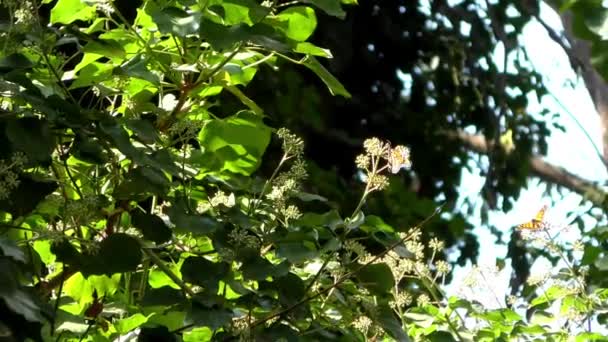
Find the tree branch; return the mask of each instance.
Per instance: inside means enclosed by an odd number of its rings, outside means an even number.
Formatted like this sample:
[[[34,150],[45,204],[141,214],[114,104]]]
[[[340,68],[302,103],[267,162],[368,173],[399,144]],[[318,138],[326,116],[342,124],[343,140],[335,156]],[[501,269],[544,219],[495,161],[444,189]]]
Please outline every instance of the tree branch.
[[[549,163],[537,156],[532,156],[528,162],[530,166],[532,175],[538,177],[544,181],[564,187],[579,194],[599,207],[604,207],[608,193],[599,187],[596,183],[578,176],[561,167]],[[478,135],[473,135],[460,131],[451,131],[446,133],[450,137],[458,140],[473,151],[482,154],[486,154],[490,152],[492,143],[488,144],[484,136]]]

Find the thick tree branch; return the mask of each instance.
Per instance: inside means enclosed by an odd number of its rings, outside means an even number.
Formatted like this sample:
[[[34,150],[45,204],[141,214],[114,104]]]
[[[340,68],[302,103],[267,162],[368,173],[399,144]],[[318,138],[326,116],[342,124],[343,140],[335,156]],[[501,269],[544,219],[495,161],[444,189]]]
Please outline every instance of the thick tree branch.
[[[589,200],[595,205],[599,207],[604,207],[608,193],[593,182],[578,176],[561,167],[549,163],[537,156],[532,156],[529,161],[532,175],[538,177],[544,181],[559,185],[579,194]],[[485,138],[480,135],[473,135],[460,131],[455,132],[448,132],[447,135],[458,140],[473,151],[482,154],[486,154],[491,150]]]

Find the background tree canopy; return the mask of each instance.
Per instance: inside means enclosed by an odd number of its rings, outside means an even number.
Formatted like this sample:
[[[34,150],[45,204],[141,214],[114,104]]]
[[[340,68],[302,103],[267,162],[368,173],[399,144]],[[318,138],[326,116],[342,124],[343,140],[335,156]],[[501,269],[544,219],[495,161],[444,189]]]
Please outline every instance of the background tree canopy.
[[[512,264],[511,297],[496,311],[446,294],[442,285],[451,278],[447,250],[459,255],[455,264],[477,263],[480,242],[472,232],[474,217],[455,205],[463,171],[477,164],[485,181],[479,198],[484,210],[509,211],[532,176],[577,193],[602,210],[608,208],[604,188],[543,160],[551,128],[563,129],[547,110],[536,116],[527,112],[529,96],[547,96],[542,76],[532,68],[520,38],[525,24],[540,20],[552,40],[561,45],[589,90],[603,125],[608,125],[605,9],[600,1],[547,1],[561,16],[566,31],[558,32],[542,21],[537,1],[349,0],[256,1],[252,0],[80,0],[8,1],[1,1],[2,54],[0,60],[0,270],[7,278],[0,283],[0,337],[9,340],[66,340],[111,341],[120,336],[143,341],[272,340],[349,341],[386,339],[483,340],[518,338],[601,338],[592,328],[605,325],[606,283],[605,227],[580,227],[584,239],[579,244],[557,245],[550,235],[543,248],[533,248],[517,230],[509,236],[489,226],[510,252],[496,264]],[[542,255],[566,270],[553,284],[528,280],[531,262]],[[530,225],[542,234],[554,228],[539,215]],[[605,132],[602,160],[608,160],[608,136]],[[474,316],[481,322],[473,328],[464,322]],[[498,48],[506,57],[496,58]]]

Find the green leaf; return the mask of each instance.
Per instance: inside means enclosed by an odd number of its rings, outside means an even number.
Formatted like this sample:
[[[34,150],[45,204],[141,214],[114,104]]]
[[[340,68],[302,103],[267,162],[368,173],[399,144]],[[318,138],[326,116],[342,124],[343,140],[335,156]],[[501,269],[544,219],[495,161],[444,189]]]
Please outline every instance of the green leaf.
[[[5,133],[14,148],[25,153],[29,162],[36,163],[44,163],[50,161],[50,157],[56,145],[55,138],[47,121],[29,117],[16,120],[12,120],[7,123]]]
[[[301,42],[306,41],[311,36],[315,29],[317,24],[316,14],[312,8],[303,6],[293,6],[279,13],[275,18],[280,23],[277,25],[273,25],[280,30],[290,39]]]
[[[283,242],[277,244],[277,251],[278,255],[287,259],[292,263],[300,263],[312,259],[318,255],[313,243],[305,241],[301,241],[297,242]]]
[[[51,251],[51,241],[47,240],[36,240],[33,244],[34,249],[40,257],[42,262],[46,265],[50,265],[50,264],[55,262],[56,258],[56,257]]]
[[[248,30],[248,28],[245,24],[231,26],[227,26],[210,21],[204,18],[200,26],[200,36],[206,40],[215,50],[224,50],[233,47],[238,42],[247,40],[251,35]]]
[[[51,248],[51,252],[56,255],[57,260],[66,264],[67,265],[79,265],[82,258],[82,254],[66,239],[61,239],[53,242]]]
[[[302,64],[314,72],[326,85],[330,91],[331,95],[340,95],[346,98],[350,98],[352,96],[337,79],[321,64],[320,64],[314,57],[310,56],[304,60]]]
[[[289,307],[299,302],[306,294],[306,287],[304,281],[298,276],[293,273],[288,273],[287,275],[280,277],[276,278],[273,283],[278,291],[279,299],[280,303],[285,307]]]
[[[94,18],[96,14],[96,10],[94,6],[85,5],[81,0],[59,0],[50,12],[50,22],[53,24],[59,23],[64,24],[69,24],[77,20],[87,21]]]
[[[19,248],[15,242],[6,238],[2,237],[0,239],[0,249],[4,256],[8,256],[17,261],[24,262],[24,264],[27,260],[24,252]]]
[[[375,309],[371,316],[374,317],[375,321],[387,332],[396,340],[401,342],[405,342],[410,341],[402,326],[400,322],[395,315],[392,309],[386,305],[378,305]]]
[[[109,40],[96,39],[88,42],[83,48],[83,52],[101,55],[105,57],[112,58],[117,58],[122,59],[126,57],[126,53],[122,45],[118,42],[114,40]]]
[[[11,71],[22,69],[31,69],[34,65],[27,57],[19,53],[15,53],[10,55],[0,58],[0,73],[5,73]]]
[[[180,286],[177,284],[162,271],[163,270],[155,269],[150,272],[148,279],[148,282],[152,288],[159,288],[167,286],[179,290]],[[164,265],[171,270],[180,280],[181,278],[181,274],[180,269],[183,259],[182,259],[176,264],[173,263]]]
[[[358,271],[356,276],[360,282],[362,286],[366,287],[371,293],[378,295],[384,295],[392,290],[395,282],[393,275],[389,267],[384,262],[379,264],[370,264]]]
[[[241,111],[234,115],[222,120],[214,120],[207,123],[201,131],[198,136],[201,147],[205,149],[205,152],[215,152],[217,157],[223,161],[223,165],[222,170],[249,175],[257,169],[261,161],[261,159],[270,141],[271,131],[262,121],[261,117],[250,111]]]
[[[201,15],[197,12],[190,14],[183,10],[176,7],[169,7],[161,9],[154,6],[146,6],[146,9],[157,25],[161,33],[169,33],[181,37],[185,37],[188,35],[197,34],[201,20]]]
[[[354,217],[350,217],[348,218],[344,221],[345,225],[345,227],[349,229],[353,229],[357,228],[362,225],[365,219],[365,217],[364,213],[360,210],[358,210]]]
[[[393,227],[385,223],[381,217],[374,215],[369,216],[365,217],[365,221],[361,227],[362,230],[368,233],[375,233],[379,232],[386,233],[394,233],[395,231]]]
[[[134,238],[127,234],[121,233],[114,233],[100,243],[100,247],[98,253],[94,256],[88,259],[82,269],[83,274],[87,275],[92,274],[103,274],[110,275],[117,273],[135,271],[141,262],[142,254],[140,243]]]
[[[0,279],[0,307],[4,320],[11,311],[20,314],[26,319],[31,322],[43,322],[43,317],[40,311],[39,301],[33,296],[33,292],[25,288],[21,287],[17,278],[20,273],[13,261],[7,258],[0,258],[0,273],[2,276]],[[6,310],[7,306],[10,310]],[[6,306],[3,305],[3,301]]]
[[[264,280],[269,277],[283,276],[287,274],[289,270],[289,265],[287,262],[283,262],[277,265],[273,264],[264,258],[258,257],[254,257],[244,261],[241,268],[245,279],[256,280]]]
[[[13,311],[21,315],[27,320],[31,322],[42,322],[45,320],[41,312],[41,309],[38,302],[39,302],[30,292],[22,289],[18,289],[13,292],[9,295],[0,295],[0,296],[4,301],[7,307]]]
[[[588,29],[600,37],[600,39],[604,40],[608,39],[608,10],[604,9],[599,6],[592,11],[585,11],[584,21]]]
[[[155,313],[151,313],[147,317],[140,313],[137,313],[129,317],[121,319],[114,323],[114,326],[119,334],[125,334],[139,327],[148,321],[151,316],[155,315]]]
[[[126,122],[127,127],[132,130],[141,141],[148,144],[152,144],[160,141],[159,135],[155,127],[150,121],[142,119],[133,119]]]
[[[156,215],[146,214],[139,211],[134,211],[131,215],[133,225],[141,231],[145,239],[153,241],[158,244],[165,242],[171,239],[172,234],[171,229],[169,229],[162,219]]]
[[[555,285],[545,291],[544,294],[534,299],[530,303],[530,307],[532,307],[546,303],[551,302],[557,299],[565,297],[569,292],[570,290],[561,286]]]
[[[458,341],[450,332],[444,331],[435,331],[430,334],[426,337],[428,338],[430,342],[447,342]]]
[[[196,326],[204,326],[208,327],[212,329],[216,329],[225,325],[230,322],[233,317],[233,314],[231,310],[224,308],[207,308],[197,304],[193,303],[192,310],[188,314],[185,320],[186,324],[193,324]]]
[[[184,281],[201,286],[209,293],[217,293],[219,286],[219,281],[223,279],[230,271],[230,265],[223,262],[213,262],[202,257],[188,257],[184,262],[181,268],[181,271]]]
[[[243,93],[238,87],[234,86],[228,86],[224,88],[234,95],[245,105],[256,114],[262,116],[263,114],[263,110],[252,100]]]
[[[141,342],[149,341],[178,342],[178,340],[175,334],[171,333],[167,327],[163,326],[156,327],[146,327],[142,328],[138,336],[137,341],[143,341]]]
[[[113,69],[113,75],[123,75],[147,81],[155,86],[160,86],[160,79],[158,75],[151,72],[147,66],[148,62],[147,58],[140,54],[138,54],[133,57],[118,67]]]
[[[337,17],[341,19],[344,19],[347,13],[342,9],[340,0],[303,0],[304,3],[312,4],[322,10],[329,15]]]
[[[294,52],[312,55],[315,56],[323,57],[328,58],[333,58],[333,56],[329,50],[317,46],[311,43],[307,42],[301,42],[296,44],[294,49],[293,50]]]
[[[311,227],[317,227],[324,226],[334,230],[338,227],[343,225],[344,222],[336,210],[332,210],[325,213],[321,214],[306,212],[297,220],[293,223],[296,225]]]
[[[308,193],[306,192],[300,191],[296,193],[295,192],[295,197],[305,202],[316,201],[324,202],[328,202],[328,199],[324,197],[317,194]]]
[[[271,11],[270,7],[261,6],[259,3],[253,0],[225,0],[223,1],[217,1],[222,7],[224,11],[224,23],[230,25],[245,23],[249,25],[252,25],[261,21]]]
[[[185,300],[185,298],[182,291],[174,289],[169,286],[162,286],[164,287],[147,289],[141,303],[144,306],[169,306],[177,304],[175,303],[180,303]]]
[[[188,214],[180,210],[170,210],[169,215],[173,224],[175,224],[175,229],[182,232],[188,232],[200,235],[206,235],[212,233],[223,226],[222,224],[210,216]]]
[[[13,262],[7,258],[0,258],[0,272],[4,275],[1,279],[0,284],[0,296],[9,296],[19,289],[19,280],[16,278],[19,274],[14,262]]]
[[[70,154],[74,157],[82,161],[93,164],[103,164],[109,160],[109,156],[100,143],[97,139],[88,138],[80,139],[77,138],[74,142],[70,150]]]
[[[35,179],[28,175],[21,175],[19,178],[19,185],[11,191],[11,197],[8,199],[0,200],[0,210],[11,213],[15,218],[23,216],[32,212],[36,207],[45,197],[53,192],[58,187],[57,183],[49,181],[43,181]]]
[[[82,87],[93,85],[106,81],[110,80],[112,76],[113,65],[109,63],[104,63],[92,62],[87,65],[78,72],[78,78],[70,85],[69,89],[76,89]]]
[[[211,340],[213,336],[213,330],[207,327],[203,327],[199,328],[195,328],[183,334],[183,342],[192,342],[211,341]]]
[[[164,195],[169,191],[170,183],[164,173],[153,168],[149,167],[138,167],[128,172],[122,181],[114,190],[113,195],[120,199],[132,199],[136,198],[144,200],[153,194],[160,195]]]

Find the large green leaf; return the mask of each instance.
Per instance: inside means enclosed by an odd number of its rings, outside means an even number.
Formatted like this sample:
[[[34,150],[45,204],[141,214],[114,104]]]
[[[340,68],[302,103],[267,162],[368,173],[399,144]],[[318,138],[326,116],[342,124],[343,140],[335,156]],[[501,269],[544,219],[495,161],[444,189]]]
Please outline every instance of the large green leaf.
[[[395,339],[400,342],[405,342],[410,341],[402,326],[401,323],[394,313],[394,310],[384,304],[382,304],[377,306],[372,314],[376,322]]]
[[[50,22],[53,23],[69,24],[77,20],[87,21],[95,18],[96,10],[94,6],[90,6],[79,0],[59,0],[50,12]]]
[[[103,164],[109,160],[109,156],[100,143],[97,139],[86,137],[88,138],[77,138],[71,148],[70,153],[75,157],[83,161],[94,164]]]
[[[177,208],[173,208],[168,212],[172,223],[175,224],[175,228],[177,231],[193,233],[197,235],[206,235],[212,233],[223,226],[222,224],[212,217],[204,215],[189,214],[184,211]]]
[[[145,316],[140,313],[137,313],[129,317],[121,319],[115,322],[114,326],[120,334],[125,334],[132,330],[136,329],[142,325],[147,322],[150,317],[156,313]]]
[[[212,0],[210,3],[210,7],[216,7],[220,6],[223,12],[222,15],[224,23],[230,25],[245,23],[248,25],[252,25],[259,22],[271,11],[270,7],[261,6],[258,1],[252,0]]]
[[[202,286],[209,293],[217,293],[219,286],[219,281],[223,279],[227,275],[230,270],[230,265],[223,262],[213,262],[202,257],[189,257],[184,262],[181,268],[181,272],[184,280],[190,283]]]
[[[225,325],[230,322],[234,315],[232,311],[228,309],[219,307],[215,308],[209,308],[193,303],[192,310],[188,314],[185,321],[187,324],[190,323],[196,326],[204,326],[208,327],[212,329],[216,329]]]
[[[197,33],[200,25],[201,17],[199,12],[189,13],[179,8],[175,7],[159,8],[151,4],[150,6],[146,6],[148,12],[157,25],[160,32],[173,34],[180,37],[185,37]]]
[[[58,185],[56,182],[36,179],[31,176],[25,175],[21,175],[19,178],[19,185],[11,191],[11,195],[9,199],[0,200],[0,210],[11,213],[15,217],[23,216],[32,212],[43,199],[57,189]]]
[[[304,3],[314,4],[313,5],[319,8],[328,14],[342,19],[346,16],[346,12],[342,9],[340,0],[303,0]]]
[[[11,258],[15,260],[15,261],[26,262],[26,257],[23,251],[19,248],[15,242],[6,238],[0,237],[0,249],[3,255]]]
[[[128,172],[122,181],[114,190],[113,195],[120,199],[135,199],[133,198],[143,199],[147,198],[153,194],[162,195],[168,192],[170,187],[170,183],[165,174],[158,170],[151,167],[138,167]]]
[[[336,210],[332,210],[322,214],[319,214],[310,212],[304,213],[299,219],[294,222],[294,224],[303,226],[312,227],[317,227],[324,226],[334,230],[338,227],[344,225],[344,222]]]
[[[378,295],[383,295],[389,292],[393,289],[395,282],[393,275],[389,267],[384,262],[379,264],[372,264],[362,268],[356,275],[362,286],[366,287],[371,293]]]
[[[41,163],[48,162],[56,144],[54,135],[52,133],[49,124],[46,120],[42,120],[35,118],[21,118],[23,119],[9,121],[6,127],[6,135],[15,149],[24,152],[27,156],[29,161],[33,163]]]
[[[275,18],[278,23],[274,26],[281,30],[290,39],[302,42],[307,40],[311,36],[315,29],[317,24],[316,16],[314,11],[312,8],[303,6],[293,6],[279,13]]]
[[[141,304],[145,306],[170,306],[176,303],[180,303],[185,300],[185,298],[182,292],[173,288],[169,286],[162,286],[164,287],[148,289],[145,294],[142,300],[141,299]]]
[[[244,262],[241,268],[245,279],[258,280],[263,280],[268,277],[272,277],[283,276],[287,274],[289,270],[289,264],[286,262],[276,265],[263,258],[259,257],[254,257]]]
[[[309,56],[301,63],[305,66],[314,72],[326,85],[330,91],[332,95],[340,95],[346,98],[350,98],[352,96],[337,79],[320,63],[313,57]]]
[[[29,69],[35,65],[25,56],[21,54],[16,53],[0,58],[0,73],[3,73],[15,70],[22,69]]]
[[[248,27],[244,24],[231,26],[227,26],[210,21],[211,20],[204,19],[201,23],[199,32],[202,38],[206,40],[214,49],[223,50],[233,47],[237,42],[246,41],[251,35],[249,32]]]
[[[78,78],[70,85],[70,89],[75,89],[88,86],[97,84],[106,81],[110,80],[112,77],[113,65],[109,63],[90,62],[91,63],[82,68],[78,73]]]
[[[306,286],[303,280],[298,276],[293,273],[289,273],[286,275],[281,277],[277,277],[273,282],[273,283],[278,291],[279,296],[279,300],[284,307],[289,307],[297,303],[305,297],[306,293]]]
[[[0,308],[3,307],[2,299],[10,310],[21,315],[31,322],[39,322],[43,321],[43,317],[40,311],[40,307],[38,301],[29,290],[20,286],[18,278],[20,273],[12,260],[8,258],[0,258],[0,272],[2,275],[0,282]],[[9,312],[2,312],[3,318]]]
[[[139,211],[134,211],[131,215],[133,225],[137,228],[143,232],[144,238],[155,242],[158,244],[165,242],[171,239],[172,233],[171,231],[160,217],[154,215],[143,213]]]
[[[248,175],[255,171],[259,165],[263,154],[270,141],[271,131],[263,122],[261,117],[250,111],[242,111],[223,120],[215,120],[208,122],[200,132],[198,137],[202,148],[207,152],[215,152],[216,156],[223,162],[222,170],[226,170],[237,173]]]
[[[121,59],[125,57],[126,53],[122,45],[118,42],[114,40],[108,40],[96,39],[87,43],[83,48],[83,52],[97,54],[110,58],[119,58]]]
[[[313,243],[308,241],[299,241],[297,242],[282,242],[277,244],[277,254],[282,257],[286,258],[288,260],[292,263],[300,263],[312,259],[318,255]]]
[[[87,275],[94,274],[103,274],[110,275],[117,273],[135,271],[141,262],[142,256],[141,246],[138,240],[128,234],[120,233],[114,233],[100,243],[99,250],[96,254],[89,257],[85,261],[82,270],[83,274]]]
[[[158,75],[151,72],[147,65],[150,62],[143,55],[139,54],[134,56],[119,66],[113,69],[113,75],[123,75],[147,81],[151,84],[157,86],[161,83]]]
[[[127,127],[132,130],[141,141],[147,144],[152,144],[160,141],[159,135],[155,127],[150,121],[141,119],[133,119],[127,121]]]

